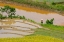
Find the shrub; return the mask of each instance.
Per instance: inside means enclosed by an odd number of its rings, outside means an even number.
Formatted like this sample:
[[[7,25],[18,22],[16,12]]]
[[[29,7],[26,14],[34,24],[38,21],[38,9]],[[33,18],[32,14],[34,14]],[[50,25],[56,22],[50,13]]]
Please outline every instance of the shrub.
[[[22,19],[22,16],[21,16],[18,18]]]
[[[26,19],[25,16],[22,16],[22,19]]]
[[[3,16],[2,19],[8,18],[7,17],[7,16]]]
[[[56,3],[52,2],[52,5],[56,5]]]
[[[53,24],[54,18],[50,19],[52,20],[48,20],[47,18],[46,23],[47,24]]]
[[[50,22],[47,18],[46,23],[47,24],[51,23]]]
[[[9,16],[12,18],[12,15],[15,15],[16,10],[14,10],[16,9],[11,7],[7,5],[3,7],[1,7],[0,11],[2,12],[6,12],[8,15]]]
[[[2,18],[2,14],[0,14],[0,20]]]
[[[19,18],[19,16],[15,16],[14,14],[13,18]]]
[[[0,19],[4,19],[8,17],[6,16],[2,16],[4,15],[0,14]]]

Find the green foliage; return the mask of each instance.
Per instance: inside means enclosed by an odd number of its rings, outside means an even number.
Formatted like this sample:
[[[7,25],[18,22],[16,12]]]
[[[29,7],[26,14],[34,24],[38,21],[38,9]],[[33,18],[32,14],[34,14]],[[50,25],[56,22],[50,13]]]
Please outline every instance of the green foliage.
[[[20,19],[22,19],[22,16],[20,16]]]
[[[64,2],[64,0],[58,0],[58,1],[57,0],[36,0],[36,1],[32,1],[32,0],[12,0],[13,2],[17,2],[22,4],[25,4],[30,6],[39,7],[41,9],[43,8],[44,9],[45,8],[45,9],[52,9],[52,10],[57,10],[57,11],[64,11],[64,5],[61,4],[61,5],[56,4],[56,1],[57,3]],[[49,5],[45,3],[49,3]],[[11,0],[10,0],[11,1]],[[41,2],[41,3],[40,3]]]
[[[48,8],[49,6],[46,5],[46,2],[43,3],[37,2],[30,0],[13,0],[13,2],[18,2],[19,3],[28,5],[36,7],[44,8]],[[11,1],[12,0],[10,0],[10,1]]]
[[[28,19],[27,20],[33,23],[36,23],[34,20]]]
[[[2,19],[6,19],[7,17],[8,16],[3,16]]]
[[[6,16],[2,16],[4,15],[0,14],[0,19],[4,19],[8,17]]]
[[[52,2],[52,5],[56,5],[56,3]]]
[[[15,15],[14,15],[13,18],[19,18],[18,14],[17,16]]]
[[[16,10],[14,10],[16,9],[11,7],[7,5],[3,7],[2,6],[0,10],[1,12],[5,12],[8,14],[8,18],[9,16],[12,20],[12,16],[15,15]]]
[[[64,32],[64,26],[61,26],[49,24],[43,24],[42,26],[46,28],[49,28],[51,30],[55,30],[60,32]]]
[[[52,20],[48,20],[47,18],[46,23],[47,24],[53,24],[54,18],[50,19]]]
[[[51,5],[51,8],[59,11],[64,11],[64,5],[60,4],[55,4],[57,5]]]
[[[3,16],[4,15],[0,14],[0,18],[1,20]]]
[[[44,27],[40,29],[37,29],[34,35],[37,35],[35,34],[39,35],[43,35],[50,36],[63,39],[64,41],[64,35],[63,37],[64,33],[64,26],[60,26],[49,24],[42,24],[40,25]]]
[[[22,16],[23,19],[26,19],[25,16]]]

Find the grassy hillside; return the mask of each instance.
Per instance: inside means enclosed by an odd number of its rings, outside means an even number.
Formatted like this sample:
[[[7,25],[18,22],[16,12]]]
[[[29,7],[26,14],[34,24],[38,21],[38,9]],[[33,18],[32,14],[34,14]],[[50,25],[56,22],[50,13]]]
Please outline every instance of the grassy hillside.
[[[42,2],[46,1],[47,2],[64,2],[64,0],[33,0],[35,1]]]

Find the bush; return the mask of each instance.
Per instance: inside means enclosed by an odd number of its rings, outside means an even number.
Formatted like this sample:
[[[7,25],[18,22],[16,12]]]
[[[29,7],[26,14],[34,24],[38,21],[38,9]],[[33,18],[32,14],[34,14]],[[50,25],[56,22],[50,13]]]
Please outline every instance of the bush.
[[[22,16],[21,16],[18,18],[22,19]]]
[[[7,17],[8,16],[3,16],[2,19],[6,19]]]
[[[26,19],[25,16],[22,16],[22,19]]]
[[[13,16],[13,18],[19,18],[19,16]]]
[[[1,20],[3,15],[1,14],[0,14],[0,18]]]
[[[52,2],[52,5],[56,5],[56,3]]]
[[[48,20],[47,18],[46,23],[47,24],[53,24],[54,18],[50,19],[52,20]]]
[[[4,19],[8,17],[6,16],[2,16],[4,15],[0,14],[0,19]]]

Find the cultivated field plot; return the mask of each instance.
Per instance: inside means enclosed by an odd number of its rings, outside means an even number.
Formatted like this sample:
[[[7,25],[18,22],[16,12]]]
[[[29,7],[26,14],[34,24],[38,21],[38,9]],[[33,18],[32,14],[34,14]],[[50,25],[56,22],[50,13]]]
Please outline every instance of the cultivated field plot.
[[[11,19],[7,20],[8,19],[0,21],[0,38],[15,37],[22,37],[26,35],[29,35],[34,33],[34,29],[39,28],[40,28],[40,26],[36,24],[25,21],[21,20],[15,20]]]

